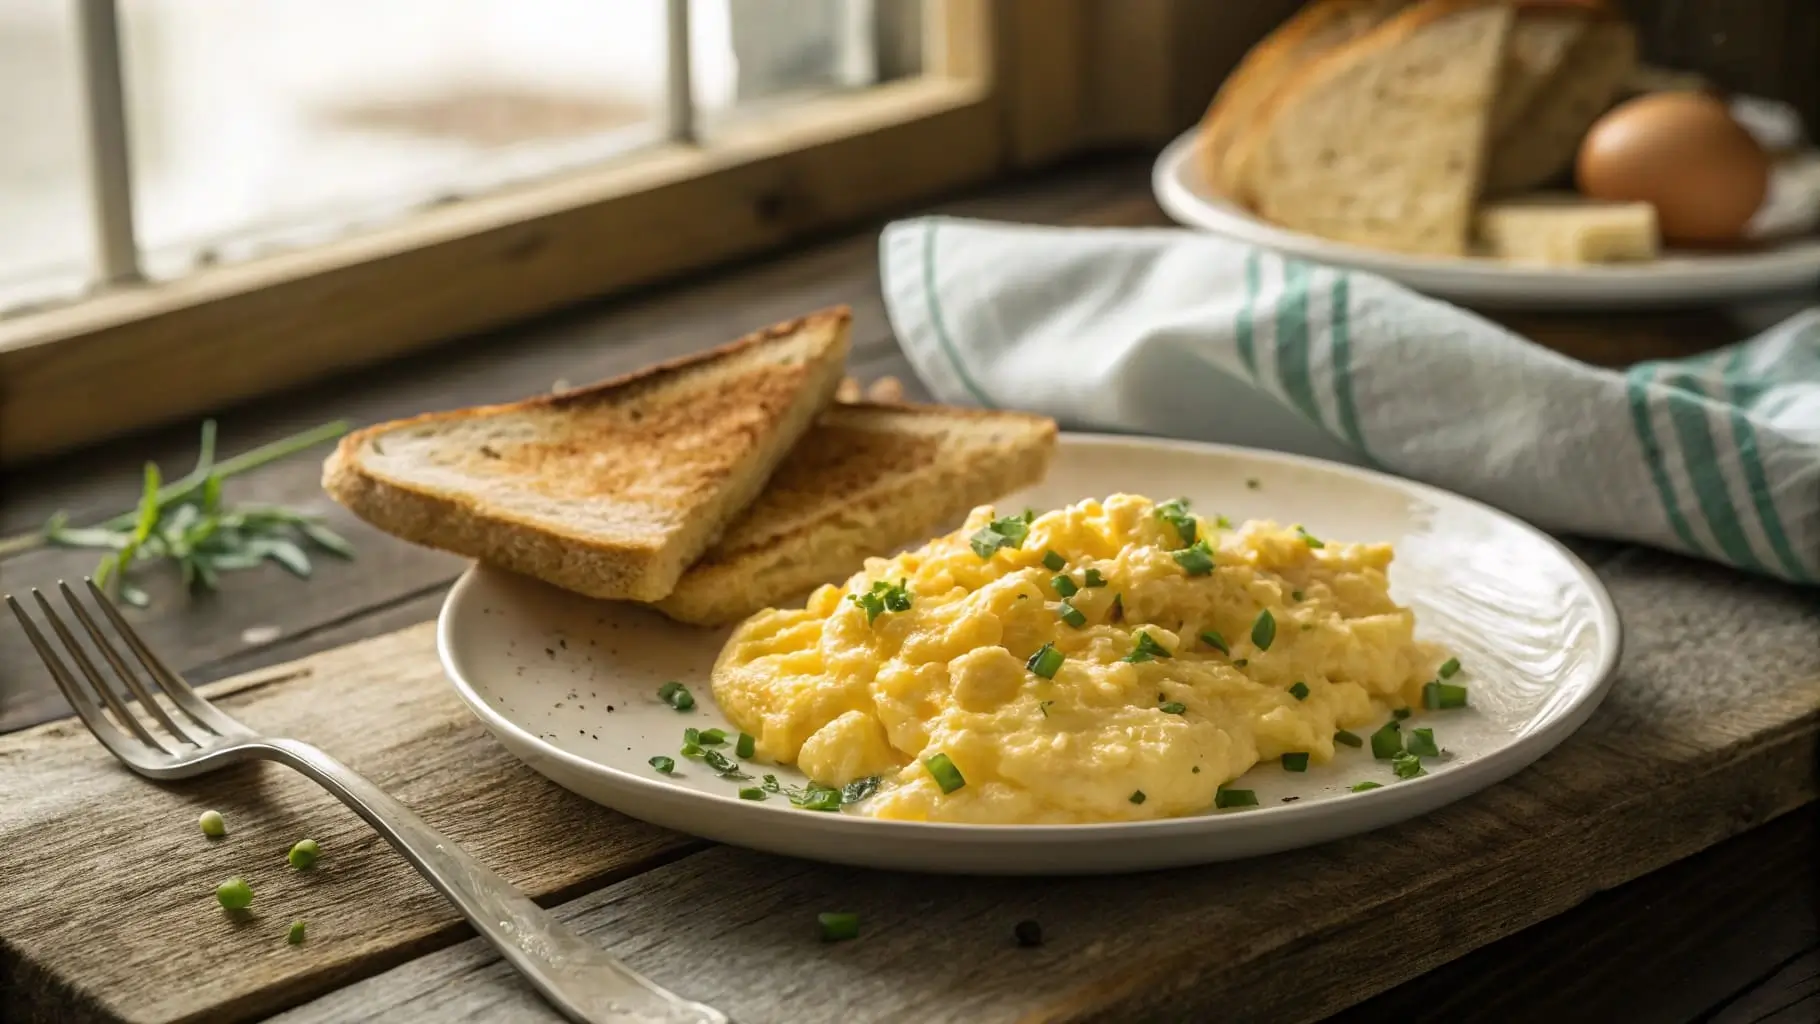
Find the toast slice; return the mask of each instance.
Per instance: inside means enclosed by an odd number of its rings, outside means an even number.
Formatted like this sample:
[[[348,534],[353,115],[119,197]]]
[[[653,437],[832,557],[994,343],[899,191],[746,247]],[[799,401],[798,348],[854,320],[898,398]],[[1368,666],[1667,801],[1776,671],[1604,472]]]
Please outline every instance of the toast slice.
[[[1583,21],[1582,30],[1540,90],[1526,100],[1520,112],[1494,132],[1484,189],[1487,196],[1506,196],[1530,191],[1566,175],[1589,128],[1616,102],[1637,70],[1638,44],[1634,27],[1614,17],[1525,12],[1520,18],[1515,36],[1522,37],[1525,24]]]
[[[1312,62],[1283,87],[1242,143],[1254,150],[1245,160],[1244,189],[1261,215],[1282,225],[1332,239],[1409,253],[1458,256],[1467,252],[1483,168],[1490,119],[1515,9],[1496,0],[1423,0],[1361,38]]]
[[[763,494],[657,606],[664,614],[683,622],[709,626],[734,622],[860,571],[867,557],[888,555],[961,519],[972,509],[1040,480],[1055,448],[1056,424],[1048,418],[1022,413],[921,406],[857,403],[828,409],[782,465]]]
[[[668,595],[683,572],[757,496],[774,470],[832,399],[849,345],[850,313],[844,307],[773,326],[720,348],[587,387],[508,404],[437,413],[370,427],[346,436],[325,464],[323,486],[333,498],[373,525],[404,539],[525,574],[590,597],[652,601]]]
[[[1236,197],[1243,177],[1238,139],[1249,129],[1256,115],[1300,66],[1309,60],[1333,50],[1369,32],[1409,4],[1412,0],[1318,0],[1305,6],[1251,49],[1221,85],[1201,122],[1200,155],[1204,177],[1220,193]]]

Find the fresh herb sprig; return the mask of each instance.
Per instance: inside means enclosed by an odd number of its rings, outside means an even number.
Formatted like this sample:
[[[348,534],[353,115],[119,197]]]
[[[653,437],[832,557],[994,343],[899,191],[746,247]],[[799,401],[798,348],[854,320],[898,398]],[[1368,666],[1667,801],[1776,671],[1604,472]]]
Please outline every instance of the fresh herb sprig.
[[[314,514],[276,505],[229,506],[222,498],[223,482],[228,478],[343,435],[349,426],[342,422],[327,424],[219,462],[215,460],[216,424],[211,420],[203,422],[197,465],[190,473],[166,485],[156,464],[147,462],[141,496],[136,508],[93,527],[69,528],[65,514],[54,516],[41,533],[0,542],[0,555],[42,544],[108,551],[93,573],[99,585],[115,584],[120,599],[141,608],[149,602],[148,595],[126,577],[142,562],[174,561],[190,589],[214,590],[222,572],[253,568],[272,560],[298,577],[309,577],[313,568],[308,547],[348,559],[354,555],[352,546]]]

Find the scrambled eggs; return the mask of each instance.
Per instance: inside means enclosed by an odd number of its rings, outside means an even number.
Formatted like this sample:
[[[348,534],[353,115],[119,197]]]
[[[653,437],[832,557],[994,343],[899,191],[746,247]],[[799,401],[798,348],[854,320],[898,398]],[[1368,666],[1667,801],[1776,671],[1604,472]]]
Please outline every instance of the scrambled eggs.
[[[824,787],[879,775],[882,785],[855,810],[883,818],[982,823],[1077,823],[1159,818],[1199,812],[1216,805],[1216,789],[1261,761],[1305,754],[1317,764],[1333,757],[1335,731],[1379,723],[1388,708],[1417,706],[1441,653],[1414,638],[1414,615],[1387,595],[1390,545],[1329,542],[1266,521],[1231,526],[1193,514],[1184,504],[1121,494],[1043,514],[996,518],[991,506],[974,510],[963,529],[891,559],[874,559],[842,586],[823,586],[799,610],[766,610],[738,626],[713,670],[713,696],[735,725],[755,737],[759,755],[797,766]]]

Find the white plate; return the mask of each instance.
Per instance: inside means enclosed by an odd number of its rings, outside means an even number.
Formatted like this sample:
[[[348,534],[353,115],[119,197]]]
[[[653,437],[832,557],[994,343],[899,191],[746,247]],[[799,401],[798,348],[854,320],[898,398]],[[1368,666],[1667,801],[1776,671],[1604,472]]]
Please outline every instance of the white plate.
[[[1648,264],[1563,267],[1525,265],[1484,258],[1427,257],[1387,252],[1325,239],[1277,226],[1208,189],[1193,160],[1198,133],[1191,130],[1167,146],[1153,167],[1152,186],[1159,205],[1176,221],[1305,260],[1370,271],[1427,294],[1461,303],[1510,308],[1602,308],[1703,304],[1799,290],[1820,285],[1820,238],[1797,238],[1762,251],[1733,254],[1672,253]]]
[[[1346,750],[1329,766],[1296,776],[1271,763],[1251,771],[1240,785],[1257,791],[1261,807],[1139,823],[1036,827],[911,823],[794,809],[787,800],[741,801],[736,786],[678,754],[683,727],[729,727],[712,703],[708,672],[727,632],[684,628],[640,607],[585,599],[503,571],[475,567],[452,588],[439,621],[439,654],[462,699],[505,746],[537,771],[589,799],[651,822],[720,841],[812,859],[920,871],[1017,874],[1091,873],[1157,868],[1249,856],[1308,845],[1392,824],[1460,799],[1525,767],[1567,737],[1589,716],[1605,692],[1620,649],[1620,622],[1599,580],[1549,536],[1486,506],[1419,484],[1314,459],[1207,444],[1064,434],[1046,481],[999,504],[1044,509],[1122,491],[1159,498],[1187,495],[1205,513],[1304,524],[1317,536],[1394,542],[1393,595],[1417,611],[1419,635],[1449,645],[1467,667],[1471,709],[1424,714],[1453,758],[1432,764],[1429,775],[1400,783],[1365,750]],[[671,679],[683,681],[699,701],[692,713],[678,713],[655,698],[657,687]],[[661,777],[646,763],[654,754],[675,757],[679,776]],[[804,778],[792,770],[753,765],[800,785]],[[1355,795],[1349,785],[1370,778],[1384,787]]]

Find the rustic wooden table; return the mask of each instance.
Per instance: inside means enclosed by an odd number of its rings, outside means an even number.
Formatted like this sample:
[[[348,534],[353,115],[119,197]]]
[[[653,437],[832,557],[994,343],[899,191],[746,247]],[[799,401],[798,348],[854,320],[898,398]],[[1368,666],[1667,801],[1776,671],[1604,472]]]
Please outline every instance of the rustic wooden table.
[[[1277,1008],[1284,1020],[1355,1002],[1333,1020],[1811,1021],[1820,1018],[1820,943],[1815,904],[1820,825],[1811,783],[1798,769],[1787,797],[1730,811],[1730,828],[1689,821],[1632,869],[1556,878],[1546,855],[1507,866],[1576,908],[1544,921],[1505,886],[1502,928],[1462,928],[1450,954],[1408,963],[1393,937],[1373,946],[1333,936],[1334,963],[1303,950],[1316,1000]],[[410,898],[398,925],[409,941],[367,943],[311,970],[283,969],[229,1001],[131,992],[170,972],[86,965],[103,943],[55,907],[72,897],[106,904],[119,929],[136,930],[135,909],[155,891],[161,854],[152,849],[130,892],[27,866],[27,860],[100,842],[132,844],[132,822],[108,822],[111,795],[142,784],[105,765],[80,732],[61,725],[20,732],[68,711],[11,625],[0,627],[0,734],[0,776],[63,781],[69,792],[12,790],[31,828],[0,805],[0,918],[34,922],[30,944],[0,922],[0,1020],[238,1019],[290,1008],[296,1019],[520,1019],[524,992],[426,889]],[[871,228],[697,279],[465,342],[418,359],[222,415],[224,450],[237,451],[331,418],[369,421],[546,390],[558,379],[580,382],[709,345],[816,307],[846,302],[855,308],[853,372],[864,381],[891,374],[917,389],[884,321]],[[270,570],[229,575],[220,594],[190,600],[161,580],[141,621],[151,642],[195,681],[237,676],[430,620],[462,562],[395,542],[335,512],[361,553],[302,584]],[[1589,559],[1628,588],[1620,603],[1649,612],[1657,636],[1681,632],[1739,652],[1738,671],[1768,676],[1765,685],[1809,693],[1820,678],[1820,605],[1811,594],[1654,553],[1583,543]],[[724,851],[561,804],[550,821],[552,847],[607,845],[613,855],[572,876],[525,867],[515,880],[538,883],[546,903],[569,901],[607,937],[649,947],[651,921],[691,929],[690,881],[712,876]],[[179,468],[194,457],[194,429],[187,426],[115,443],[0,478],[0,537],[31,530],[60,509],[80,523],[130,506],[144,459]],[[1111,225],[1160,224],[1142,161],[1120,159],[1081,165],[940,205],[945,212],[1034,222]],[[1699,310],[1659,316],[1528,318],[1515,325],[1589,360],[1609,363],[1696,350],[1736,338],[1750,317]],[[851,956],[817,975],[767,976],[730,953],[726,969],[749,981],[750,1019],[998,1019],[1007,995],[982,1017],[960,1000],[950,1007],[884,998],[868,1009],[842,1004],[843,972],[885,968]],[[1102,1000],[1028,1001],[1013,1017],[1184,1020],[1195,994],[1134,997],[1107,979]],[[317,488],[318,458],[306,455],[235,480],[234,497],[329,507]],[[4,586],[17,590],[86,572],[90,554],[38,549],[0,561]],[[464,764],[364,762],[352,737],[344,754],[411,802],[436,773]],[[803,870],[781,864],[777,879],[726,878],[756,894],[736,909],[761,919]],[[308,709],[307,690],[292,686],[246,702],[249,716],[262,699],[329,729],[337,709]],[[471,757],[487,776],[471,785],[502,793],[529,775],[490,748]],[[430,669],[388,694],[383,681],[343,694],[350,700],[414,700],[439,688]],[[372,673],[397,637],[301,671]],[[1076,959],[1044,960],[1031,988],[1056,974],[1088,969],[1102,946],[1074,936]],[[1779,740],[1778,756],[1812,757],[1814,715]],[[1150,924],[1108,905],[1098,926],[1125,938]],[[146,957],[189,946],[189,936],[146,929]],[[1616,888],[1606,886],[1747,828],[1743,833]],[[1339,1003],[1319,974],[1359,974]],[[464,715],[425,722],[426,733],[474,728]],[[1449,935],[1449,920],[1408,921],[1410,932]],[[186,970],[265,972],[264,961],[246,968],[216,961]],[[79,969],[46,968],[45,948],[60,949]],[[526,854],[481,841],[482,852],[503,863]],[[1681,595],[1651,608],[1652,579]],[[914,934],[918,911],[906,902],[898,926]],[[1714,673],[1710,659],[1689,658],[1689,676]],[[33,878],[41,893],[7,888],[7,878]],[[918,886],[885,878],[877,886],[914,895]],[[1385,992],[1370,976],[1399,980],[1429,971]],[[396,871],[370,836],[366,854]],[[1742,622],[1720,637],[1712,622]]]

